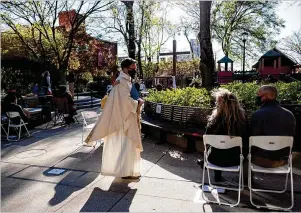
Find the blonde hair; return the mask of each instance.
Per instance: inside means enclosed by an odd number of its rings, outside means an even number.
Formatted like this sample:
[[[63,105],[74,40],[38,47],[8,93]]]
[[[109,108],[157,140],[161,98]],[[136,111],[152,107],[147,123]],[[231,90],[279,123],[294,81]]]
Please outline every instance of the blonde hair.
[[[216,101],[216,105],[212,113],[209,117],[208,122],[208,126],[210,126],[216,122],[218,118],[224,117],[223,118],[226,123],[228,135],[230,136],[232,132],[236,129],[240,130],[242,126],[240,125],[245,123],[246,121],[244,109],[241,106],[239,102],[237,97],[231,92],[228,90],[223,88],[219,88],[212,93],[212,96],[215,97]]]

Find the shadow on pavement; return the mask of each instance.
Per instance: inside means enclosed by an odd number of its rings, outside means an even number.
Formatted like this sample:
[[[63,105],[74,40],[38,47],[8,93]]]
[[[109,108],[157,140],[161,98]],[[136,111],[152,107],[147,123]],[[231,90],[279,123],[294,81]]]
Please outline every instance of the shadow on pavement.
[[[94,188],[91,194],[86,202],[81,209],[80,212],[94,212],[111,211],[113,208],[113,211],[122,212],[129,212],[132,201],[135,196],[137,189],[131,190],[131,188],[127,186],[126,185],[130,182],[126,181],[122,181],[124,182],[117,181],[117,178],[115,178],[110,187],[108,191],[105,191],[97,187]],[[125,189],[126,186],[127,188],[127,192],[118,199],[113,201],[113,202],[108,201],[108,198],[113,195],[111,195],[112,191],[117,188],[121,188]],[[122,204],[118,202],[122,199],[124,199],[123,200]],[[122,205],[116,205],[117,203]]]

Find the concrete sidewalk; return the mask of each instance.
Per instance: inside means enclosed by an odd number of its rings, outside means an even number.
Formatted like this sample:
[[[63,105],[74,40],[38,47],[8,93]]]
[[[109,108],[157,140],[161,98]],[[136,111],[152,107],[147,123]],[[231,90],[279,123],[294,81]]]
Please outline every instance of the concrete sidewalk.
[[[140,181],[134,182],[111,177],[105,177],[100,174],[102,147],[98,145],[94,148],[81,146],[81,124],[75,124],[70,127],[60,127],[49,130],[36,130],[32,137],[18,143],[2,143],[1,161],[1,195],[2,211],[7,212],[11,211],[58,212],[122,211],[141,212],[183,212],[238,211],[259,211],[251,206],[249,199],[249,190],[244,190],[241,197],[241,204],[237,207],[232,208],[224,206],[204,204],[200,196],[201,168],[194,163],[201,157],[201,153],[189,154],[183,154],[180,149],[169,145],[157,145],[151,139],[143,139],[144,150],[141,163],[142,177]],[[289,205],[289,193],[282,195],[265,195],[259,194],[254,197],[257,202]],[[295,206],[293,211],[301,211],[301,176],[297,174],[294,176],[295,188]],[[258,184],[264,187],[281,185],[279,177],[273,178],[267,175],[255,176]],[[62,176],[51,176],[46,173],[51,168],[63,168],[67,170]],[[220,198],[229,201],[236,199],[235,193],[226,193]],[[229,174],[223,174],[226,179],[233,182],[237,179],[235,175]]]

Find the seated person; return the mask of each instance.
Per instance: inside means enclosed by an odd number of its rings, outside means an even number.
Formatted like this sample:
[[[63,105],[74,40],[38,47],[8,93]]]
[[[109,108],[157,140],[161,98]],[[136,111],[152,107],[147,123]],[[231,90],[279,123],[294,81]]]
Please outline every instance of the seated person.
[[[277,100],[277,96],[278,92],[275,86],[269,85],[264,85],[259,89],[257,99],[256,98],[257,103],[260,107],[252,116],[251,124],[252,136],[295,136],[296,120],[292,112],[286,109],[282,108],[279,104]],[[278,151],[268,151],[253,147],[252,150],[253,159],[253,163],[259,166],[266,167],[276,167],[281,166],[287,163],[287,157],[289,153],[289,148],[285,148]]]
[[[39,93],[39,89],[38,84],[36,81],[32,89],[32,92],[33,94],[38,95]]]
[[[225,89],[219,89],[214,95],[216,98],[216,106],[208,120],[208,122],[205,134],[212,135],[221,135],[238,136],[242,137],[243,141],[243,146],[246,151],[244,151],[244,156],[248,155],[247,154],[248,143],[247,130],[247,124],[246,120],[245,113],[239,102],[237,98],[234,94],[229,91]],[[221,167],[227,167],[236,166],[240,164],[240,147],[235,147],[225,150],[218,149],[211,146],[208,151],[209,155],[208,160],[211,163]],[[215,182],[221,181],[221,171],[214,170],[215,174]]]
[[[64,86],[63,86],[59,88],[59,92],[58,97],[62,97],[66,98],[68,106],[69,117],[67,118],[66,119],[66,123],[68,123],[75,122],[73,118],[74,115],[76,115],[76,108],[75,108],[73,99],[71,94],[68,92],[66,87]]]
[[[13,124],[20,124],[20,118],[26,123],[28,122],[30,117],[30,113],[26,110],[21,107],[21,106],[17,104],[17,97],[14,95],[10,95],[8,98],[10,103],[6,105],[4,109],[3,108],[3,112],[18,112],[20,116],[21,117],[14,118],[10,119]],[[23,129],[24,127],[22,126],[22,134],[26,132]]]

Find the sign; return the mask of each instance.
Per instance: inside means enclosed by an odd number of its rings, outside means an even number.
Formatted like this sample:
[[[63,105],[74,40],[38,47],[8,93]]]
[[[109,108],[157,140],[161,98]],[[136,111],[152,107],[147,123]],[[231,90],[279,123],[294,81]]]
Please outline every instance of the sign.
[[[156,112],[157,114],[161,114],[162,105],[161,104],[157,104],[156,107]]]
[[[47,174],[58,175],[59,175],[65,172],[67,170],[63,169],[52,169],[48,171]]]
[[[196,39],[191,39],[190,41],[192,48],[192,53],[190,54],[193,54],[198,57],[200,57],[201,53],[200,55],[200,44],[198,40]]]

